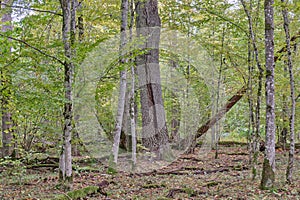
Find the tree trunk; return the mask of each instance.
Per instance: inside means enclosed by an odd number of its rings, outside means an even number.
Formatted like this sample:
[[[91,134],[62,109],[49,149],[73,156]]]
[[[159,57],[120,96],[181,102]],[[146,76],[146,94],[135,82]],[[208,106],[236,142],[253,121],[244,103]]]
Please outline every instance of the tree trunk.
[[[72,171],[72,162],[71,145],[72,131],[73,109],[73,103],[72,86],[74,70],[74,66],[72,62],[72,58],[74,57],[74,53],[73,47],[75,40],[75,27],[76,23],[75,20],[76,10],[75,0],[62,0],[60,1],[63,14],[63,24],[62,31],[64,47],[64,52],[66,59],[64,63],[64,67],[65,77],[64,75],[65,97],[66,101],[64,104],[64,114],[63,112],[64,119],[63,142],[62,150],[59,163],[60,165],[59,175],[60,180],[66,182],[67,189],[71,188],[71,184],[73,180]]]
[[[287,182],[290,184],[292,181],[292,177],[294,165],[294,153],[295,149],[294,138],[294,132],[295,112],[295,91],[293,69],[291,53],[291,46],[290,42],[289,25],[288,12],[286,8],[287,7],[284,7],[282,12],[284,21],[284,28],[286,36],[287,55],[288,59],[288,65],[290,81],[290,94],[292,107],[291,108],[289,124],[290,130],[290,144],[289,157],[286,175]],[[285,3],[285,0],[281,0],[283,1],[281,2],[287,4],[287,2]]]
[[[137,141],[136,130],[135,111],[135,68],[132,62],[131,71],[131,89],[129,97],[130,107],[130,125],[131,129],[132,149],[132,167],[134,170],[136,165],[137,159],[136,160]],[[132,41],[132,34],[133,36],[132,30],[134,22],[134,0],[131,0],[130,3],[130,14],[129,37],[131,43]]]
[[[113,133],[114,137],[113,149],[112,150],[114,157],[114,163],[117,164],[118,154],[119,149],[121,132],[122,128],[124,112],[125,102],[126,96],[127,80],[127,75],[126,68],[120,72],[120,86],[118,104],[116,120],[115,128]],[[126,29],[127,29],[128,7],[128,0],[122,0],[121,7],[121,26],[120,31],[121,33],[119,55],[120,53],[120,63],[122,67],[126,67],[123,65],[127,62],[124,57],[124,53],[123,51],[125,46],[127,42]]]
[[[282,129],[280,129],[279,138],[278,142],[282,147],[284,151],[286,148],[287,137],[288,131],[288,112],[289,114],[288,106],[287,97],[284,91],[282,99],[283,106],[282,104]],[[285,76],[287,72],[287,68],[285,66],[284,68],[284,76]]]
[[[1,84],[2,88],[3,88],[1,92],[2,100],[1,104],[2,118],[2,157],[11,156],[12,156],[14,150],[14,146],[12,142],[13,136],[13,125],[12,114],[11,110],[12,110],[11,88],[11,76],[9,71],[9,67],[8,66],[5,68],[1,68]],[[11,10],[9,7],[9,11],[4,13],[2,16],[2,32],[12,31],[11,20],[12,22]],[[9,5],[13,2],[10,0],[4,0],[3,3],[5,4],[1,4],[1,9],[7,9],[5,5]],[[7,47],[10,48],[12,47]]]
[[[141,102],[142,120],[142,142],[145,147],[160,154],[164,148],[168,146],[168,140],[169,140],[165,117],[165,111],[162,96],[159,61],[159,46],[161,22],[158,13],[158,4],[157,0],[148,0],[144,1],[139,1],[136,3],[137,19],[136,23],[138,36],[143,42],[140,49],[147,52],[142,55],[137,56],[136,60]]]
[[[84,26],[83,17],[81,14],[78,18],[78,40],[81,42],[84,38]]]
[[[194,139],[195,141],[207,132],[211,127],[215,125],[215,123],[219,121],[237,102],[241,99],[246,92],[247,91],[247,87],[245,86],[243,86],[236,94],[231,97],[223,107],[219,109],[219,111],[204,124],[200,127],[198,128],[197,132],[194,137]],[[185,153],[192,153],[196,145],[196,143],[193,143],[187,150]]]
[[[220,96],[220,87],[222,79],[223,74],[223,57],[224,49],[225,31],[225,27],[223,27],[222,35],[221,46],[220,64],[220,66],[218,74],[218,82],[217,93],[216,106],[216,110],[217,114],[219,112]],[[218,145],[220,137],[220,133],[221,129],[220,130],[221,125],[217,122],[215,126],[216,135],[215,148],[215,159],[218,159]]]
[[[266,82],[265,86],[266,98],[266,131],[265,154],[264,158],[262,176],[260,188],[263,189],[268,189],[274,187],[275,177],[275,109],[275,103],[274,84],[275,86],[274,79],[274,69],[275,65],[274,58],[274,13],[273,8],[274,0],[265,0],[265,5],[264,9],[265,15],[265,48],[266,70]]]
[[[252,144],[252,151],[251,153],[253,154],[252,163],[253,180],[255,179],[256,175],[257,156],[259,148],[260,130],[260,111],[261,107],[262,89],[262,85],[263,71],[259,58],[259,54],[256,42],[256,36],[253,30],[253,24],[252,17],[244,1],[245,0],[241,0],[243,7],[248,19],[249,32],[251,41],[253,48],[256,64],[259,71],[258,81],[257,98],[256,102],[255,119],[255,134],[253,135]]]

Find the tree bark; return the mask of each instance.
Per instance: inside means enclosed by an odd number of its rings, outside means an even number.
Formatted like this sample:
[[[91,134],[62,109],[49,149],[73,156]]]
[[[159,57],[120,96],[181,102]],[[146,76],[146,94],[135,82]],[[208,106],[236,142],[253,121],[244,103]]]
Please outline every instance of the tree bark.
[[[66,101],[64,104],[64,114],[63,112],[64,120],[63,139],[63,143],[62,150],[59,163],[60,165],[59,176],[60,180],[66,183],[67,189],[71,189],[71,184],[73,180],[72,171],[72,164],[71,141],[72,135],[73,105],[73,101],[72,86],[74,70],[74,65],[72,60],[74,56],[74,52],[73,47],[75,40],[75,28],[76,22],[75,20],[76,10],[75,0],[60,0],[62,10],[63,14],[63,24],[62,31],[64,47],[64,52],[66,59],[64,63],[64,67],[65,77],[64,75],[65,97]]]
[[[14,145],[12,144],[13,134],[13,127],[12,112],[11,85],[11,77],[9,68],[8,66],[5,68],[1,69],[1,85],[3,89],[1,91],[2,100],[1,104],[2,118],[2,157],[11,156],[12,156],[14,149]],[[11,20],[12,22],[11,9],[12,8],[7,8],[10,10],[2,15],[2,32],[5,32],[13,30],[12,29]],[[4,0],[2,5],[1,3],[1,9],[5,9],[7,7],[4,5],[10,5],[14,1],[8,0]],[[9,49],[12,47],[8,47]]]
[[[291,53],[291,45],[290,40],[289,25],[288,12],[285,6],[282,11],[284,23],[284,27],[286,38],[287,56],[288,60],[288,64],[290,83],[290,90],[291,106],[291,110],[289,119],[290,135],[290,146],[288,163],[286,175],[287,182],[290,184],[292,182],[292,178],[294,165],[295,142],[294,141],[294,132],[295,112],[295,87],[294,82],[293,67]],[[280,0],[282,1],[282,3],[286,4],[288,3],[284,0]]]
[[[275,177],[275,104],[274,83],[275,85],[274,76],[274,69],[275,65],[274,58],[274,13],[273,8],[274,0],[265,0],[264,8],[265,18],[265,48],[266,70],[266,82],[265,86],[266,98],[266,126],[265,133],[266,131],[265,153],[263,165],[262,177],[260,187],[262,189],[268,189],[274,187]]]
[[[116,120],[116,122],[114,130],[114,140],[113,147],[112,151],[114,156],[114,163],[117,164],[118,156],[120,141],[122,127],[123,121],[125,102],[126,95],[127,81],[127,74],[126,69],[124,65],[127,61],[124,57],[124,51],[123,53],[124,48],[127,43],[126,29],[127,29],[128,7],[128,0],[122,0],[121,7],[121,25],[120,32],[121,36],[120,41],[120,47],[119,51],[120,57],[120,64],[124,69],[120,73],[120,86],[118,104]]]
[[[135,115],[135,68],[133,64],[132,62],[131,71],[131,89],[129,97],[130,109],[130,121],[132,145],[132,168],[135,169],[136,164],[137,160],[136,156],[137,146],[136,124]],[[132,40],[132,34],[133,36],[132,30],[134,22],[134,13],[135,15],[134,6],[134,0],[131,0],[130,3],[130,15],[129,34],[130,43]]]
[[[168,144],[169,139],[168,134],[165,117],[165,111],[162,96],[159,61],[159,46],[161,22],[158,13],[158,4],[157,0],[148,0],[144,1],[139,1],[136,3],[137,19],[136,17],[137,35],[143,42],[140,49],[147,52],[136,57],[136,60],[141,102],[142,120],[142,141],[144,146],[152,151],[158,152],[163,150]]]
[[[261,63],[259,58],[259,54],[256,42],[256,36],[253,30],[253,24],[252,17],[244,1],[245,0],[241,0],[243,7],[248,19],[249,32],[254,53],[256,64],[259,71],[258,82],[257,97],[256,101],[255,120],[255,132],[254,136],[252,140],[252,152],[253,156],[252,163],[253,181],[254,180],[256,176],[256,172],[257,154],[259,149],[260,129],[260,113],[261,107],[262,89],[263,69],[262,70]]]

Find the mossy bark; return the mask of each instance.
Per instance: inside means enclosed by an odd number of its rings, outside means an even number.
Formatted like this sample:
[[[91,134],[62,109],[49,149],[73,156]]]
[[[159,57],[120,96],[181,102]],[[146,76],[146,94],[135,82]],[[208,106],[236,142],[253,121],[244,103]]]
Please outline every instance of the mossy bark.
[[[275,172],[273,168],[270,164],[269,160],[265,158],[264,160],[263,167],[262,177],[260,187],[260,189],[266,190],[267,189],[272,189],[274,187],[275,177]]]

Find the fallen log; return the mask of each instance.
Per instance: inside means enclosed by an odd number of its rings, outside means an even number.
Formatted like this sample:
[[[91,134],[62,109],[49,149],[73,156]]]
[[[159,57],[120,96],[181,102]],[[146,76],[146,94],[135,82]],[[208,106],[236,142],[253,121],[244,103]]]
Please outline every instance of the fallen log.
[[[203,125],[199,128],[198,129],[195,136],[195,143],[192,143],[190,149],[189,147],[185,153],[191,153],[193,152],[196,145],[196,140],[206,133],[213,125],[217,122],[234,106],[243,96],[246,92],[247,90],[247,86],[245,85],[239,90],[238,90],[236,94],[234,94],[220,110],[219,112],[210,119]],[[274,61],[275,63],[281,59],[282,57],[284,52],[286,52],[286,45],[276,52],[276,56],[274,57]],[[300,31],[298,31],[295,35],[291,37],[291,42],[295,42],[297,40],[296,39],[300,38]],[[296,101],[300,96],[299,94],[298,97],[297,96]]]
[[[196,139],[200,137],[205,133],[218,121],[237,103],[243,96],[246,92],[247,91],[247,87],[245,86],[243,86],[235,95],[230,98],[227,102],[216,114],[197,130]]]
[[[247,86],[243,86],[236,94],[232,96],[222,108],[210,119],[203,125],[200,127],[198,129],[194,137],[194,141],[195,141],[187,150],[185,153],[185,154],[194,152],[193,151],[196,146],[196,140],[206,133],[210,128],[214,125],[240,100],[246,92],[247,90]]]

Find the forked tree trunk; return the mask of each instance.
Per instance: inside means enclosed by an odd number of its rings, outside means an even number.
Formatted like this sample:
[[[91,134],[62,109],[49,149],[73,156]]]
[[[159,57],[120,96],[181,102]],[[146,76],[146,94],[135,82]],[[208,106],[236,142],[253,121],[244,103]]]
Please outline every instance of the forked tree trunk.
[[[168,148],[168,133],[166,124],[164,104],[163,102],[161,85],[159,61],[159,47],[161,23],[158,11],[158,4],[157,0],[145,0],[136,2],[136,10],[137,14],[136,23],[138,36],[143,42],[140,49],[147,52],[142,55],[137,56],[136,60],[140,94],[141,100],[142,124],[142,142],[144,146],[152,151],[158,152],[160,156],[164,148]]]
[[[288,65],[290,81],[290,90],[291,106],[291,110],[289,123],[290,131],[290,144],[289,157],[286,175],[287,182],[290,183],[292,182],[292,178],[294,165],[294,153],[295,149],[294,138],[294,131],[295,111],[295,92],[293,69],[291,53],[291,47],[290,40],[289,25],[288,12],[286,7],[284,7],[282,12],[284,21],[284,28],[286,36],[287,55],[288,59]],[[285,0],[281,0],[282,2],[283,3],[288,4],[284,2],[286,1]]]
[[[125,103],[126,99],[127,80],[127,74],[125,65],[127,61],[124,57],[124,48],[127,42],[127,38],[126,31],[127,27],[128,9],[128,0],[122,0],[121,5],[121,26],[120,30],[121,34],[120,41],[120,47],[119,51],[120,57],[120,63],[124,69],[120,72],[120,86],[118,103],[116,119],[116,122],[113,135],[114,135],[114,141],[112,151],[114,158],[114,163],[117,164],[118,156],[120,141],[122,127],[123,121]]]
[[[265,0],[264,10],[265,14],[265,48],[266,70],[266,82],[265,86],[266,98],[266,130],[265,153],[263,165],[262,177],[260,187],[262,189],[268,189],[274,187],[275,177],[275,94],[274,87],[275,83],[274,78],[274,69],[275,65],[274,58],[274,13],[273,8],[274,0]]]
[[[11,156],[12,156],[14,150],[14,146],[12,142],[13,136],[13,125],[12,114],[11,110],[12,110],[11,88],[11,76],[9,71],[9,67],[5,67],[8,69],[3,68],[3,70],[1,67],[1,84],[3,89],[1,91],[1,95],[2,99],[1,103],[2,119],[2,157]],[[5,32],[13,30],[12,29],[11,23],[12,19],[11,13],[11,9],[6,7],[5,5],[9,5],[14,1],[8,0],[4,0],[2,5],[1,3],[1,9],[9,9],[9,11],[4,13],[2,16],[2,32]],[[10,48],[12,47],[7,47]]]

